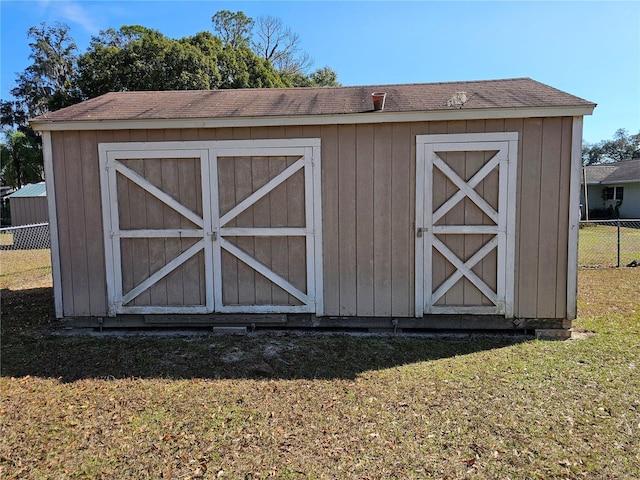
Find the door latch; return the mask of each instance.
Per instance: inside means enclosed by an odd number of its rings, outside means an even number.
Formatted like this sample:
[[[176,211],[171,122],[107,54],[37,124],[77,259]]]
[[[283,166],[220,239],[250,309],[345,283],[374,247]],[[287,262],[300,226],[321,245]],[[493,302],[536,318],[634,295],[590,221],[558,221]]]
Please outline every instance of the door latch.
[[[423,237],[423,233],[428,231],[428,228],[423,227],[419,227],[416,229],[416,233],[417,237]]]
[[[213,231],[212,232],[208,232],[208,235],[211,237],[214,242],[217,240],[217,232]]]

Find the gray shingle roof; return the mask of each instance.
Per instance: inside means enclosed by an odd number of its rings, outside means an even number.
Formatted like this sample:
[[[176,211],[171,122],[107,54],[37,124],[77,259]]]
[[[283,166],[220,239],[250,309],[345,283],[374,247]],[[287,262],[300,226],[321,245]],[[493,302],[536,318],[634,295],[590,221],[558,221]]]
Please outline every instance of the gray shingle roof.
[[[604,164],[585,166],[587,184],[610,184],[628,182],[640,182],[640,159],[633,159],[631,160]]]
[[[465,92],[467,100],[462,109],[477,109],[540,107],[595,107],[593,103],[528,78],[461,82],[372,86],[266,89],[255,89],[188,91],[126,92],[111,93],[38,117],[34,121],[41,122],[184,119],[245,117],[331,115],[373,112],[371,96],[372,92],[387,92],[384,112],[416,112],[458,109],[460,106],[448,106],[448,100],[457,92]]]

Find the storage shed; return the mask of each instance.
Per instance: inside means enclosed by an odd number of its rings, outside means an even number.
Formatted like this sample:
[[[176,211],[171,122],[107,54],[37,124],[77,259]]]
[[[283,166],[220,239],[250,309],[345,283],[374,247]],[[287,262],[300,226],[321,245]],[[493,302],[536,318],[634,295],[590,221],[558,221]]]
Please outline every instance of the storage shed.
[[[48,221],[48,214],[45,181],[33,184],[28,184],[8,196],[10,205],[12,226],[18,226],[43,223]]]
[[[34,119],[32,126],[43,134],[46,177],[49,199],[56,312],[58,317],[93,317],[104,324],[237,324],[371,328],[567,329],[576,314],[577,244],[583,115],[592,114],[594,104],[529,78],[488,81],[355,87],[111,93]]]

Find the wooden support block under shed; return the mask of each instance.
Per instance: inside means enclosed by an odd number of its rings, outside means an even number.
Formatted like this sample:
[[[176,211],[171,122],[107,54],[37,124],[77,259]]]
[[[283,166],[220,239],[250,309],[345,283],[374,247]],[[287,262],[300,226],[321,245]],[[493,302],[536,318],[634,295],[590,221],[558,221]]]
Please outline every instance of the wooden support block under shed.
[[[572,333],[570,329],[535,329],[535,338],[538,340],[567,340],[571,339],[571,335]]]

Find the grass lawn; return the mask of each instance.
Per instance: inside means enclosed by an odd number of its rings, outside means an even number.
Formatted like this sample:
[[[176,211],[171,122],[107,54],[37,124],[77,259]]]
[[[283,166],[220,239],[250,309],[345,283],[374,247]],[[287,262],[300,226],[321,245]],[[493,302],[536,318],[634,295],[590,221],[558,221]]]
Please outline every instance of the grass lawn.
[[[20,270],[1,250],[2,326],[0,425],[0,479],[104,478],[109,479],[171,478],[286,479],[479,478],[524,479],[639,478],[640,472],[640,268],[580,270],[578,328],[595,332],[590,338],[561,342],[547,342],[505,337],[456,340],[418,338],[258,333],[239,336],[219,336],[206,333],[182,337],[116,336],[80,337],[64,336],[54,320],[46,258],[22,260]]]
[[[616,266],[618,261],[617,256],[617,249],[618,235],[616,226],[591,224],[580,228],[579,234],[579,265],[584,266]],[[640,228],[629,228],[622,227],[620,230],[620,266],[626,266],[634,260],[640,262]]]

